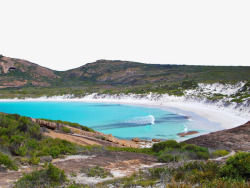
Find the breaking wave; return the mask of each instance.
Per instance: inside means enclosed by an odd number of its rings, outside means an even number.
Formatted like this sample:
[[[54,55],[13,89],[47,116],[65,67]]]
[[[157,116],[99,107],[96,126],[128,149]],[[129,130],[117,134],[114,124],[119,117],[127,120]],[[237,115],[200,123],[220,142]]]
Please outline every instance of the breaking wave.
[[[155,119],[153,115],[150,115],[146,116],[136,117],[131,120],[124,121],[127,123],[136,124],[145,124],[143,125],[150,124],[155,124]]]
[[[183,131],[184,133],[188,132],[188,128],[184,125],[183,124],[184,130]]]

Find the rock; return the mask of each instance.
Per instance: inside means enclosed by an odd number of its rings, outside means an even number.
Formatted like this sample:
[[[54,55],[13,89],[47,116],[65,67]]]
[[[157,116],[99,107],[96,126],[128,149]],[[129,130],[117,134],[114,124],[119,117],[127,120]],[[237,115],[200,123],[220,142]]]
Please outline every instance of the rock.
[[[184,133],[179,133],[177,134],[181,137],[184,137],[188,135],[191,135],[199,133],[200,132],[194,131],[189,131]]]
[[[132,141],[136,142],[140,142],[140,139],[138,138],[133,138]]]
[[[110,133],[107,137],[107,141],[114,142],[116,141],[115,137],[111,134]]]
[[[152,139],[153,142],[160,142],[162,140],[158,139]]]
[[[40,157],[40,162],[45,163],[46,162],[50,162],[54,159],[50,156],[44,156]]]

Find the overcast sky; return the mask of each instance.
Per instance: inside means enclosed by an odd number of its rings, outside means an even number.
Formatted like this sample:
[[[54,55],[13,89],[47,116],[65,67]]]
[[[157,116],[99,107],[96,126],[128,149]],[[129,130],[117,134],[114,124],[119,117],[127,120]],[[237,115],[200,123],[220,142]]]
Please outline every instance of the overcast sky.
[[[170,1],[166,0],[54,0],[0,0],[0,53],[6,56],[24,59],[55,70],[64,70],[81,66],[86,63],[93,62],[99,59],[126,60],[147,63],[172,64],[215,65],[250,65],[250,0],[174,0]]]

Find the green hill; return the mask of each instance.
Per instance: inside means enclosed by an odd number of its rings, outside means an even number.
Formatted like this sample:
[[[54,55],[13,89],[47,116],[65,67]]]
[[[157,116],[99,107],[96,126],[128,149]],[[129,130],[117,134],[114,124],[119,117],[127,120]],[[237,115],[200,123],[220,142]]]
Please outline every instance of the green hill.
[[[99,60],[93,63],[89,63],[81,67],[66,71],[55,71],[24,60],[0,56],[0,87],[2,90],[2,95],[9,94],[17,94],[24,95],[28,94],[33,95],[41,95],[45,93],[49,95],[86,93],[97,92],[101,93],[134,92],[134,93],[157,92],[176,91],[179,87],[187,89],[194,87],[199,83],[213,83],[217,82],[224,83],[235,83],[239,81],[249,81],[250,70],[250,66],[202,66],[180,65],[172,65],[146,64],[134,62],[114,60]]]

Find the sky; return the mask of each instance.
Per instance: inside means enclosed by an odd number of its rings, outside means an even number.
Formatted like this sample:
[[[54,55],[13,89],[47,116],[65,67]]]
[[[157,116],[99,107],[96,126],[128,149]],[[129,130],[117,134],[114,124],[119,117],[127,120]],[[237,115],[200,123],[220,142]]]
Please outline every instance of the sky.
[[[24,59],[55,70],[65,70],[75,68],[99,59],[118,60],[125,60],[145,63],[164,64],[213,65],[239,65],[250,66],[250,0],[244,0],[149,0],[34,0],[0,0],[0,55]]]

